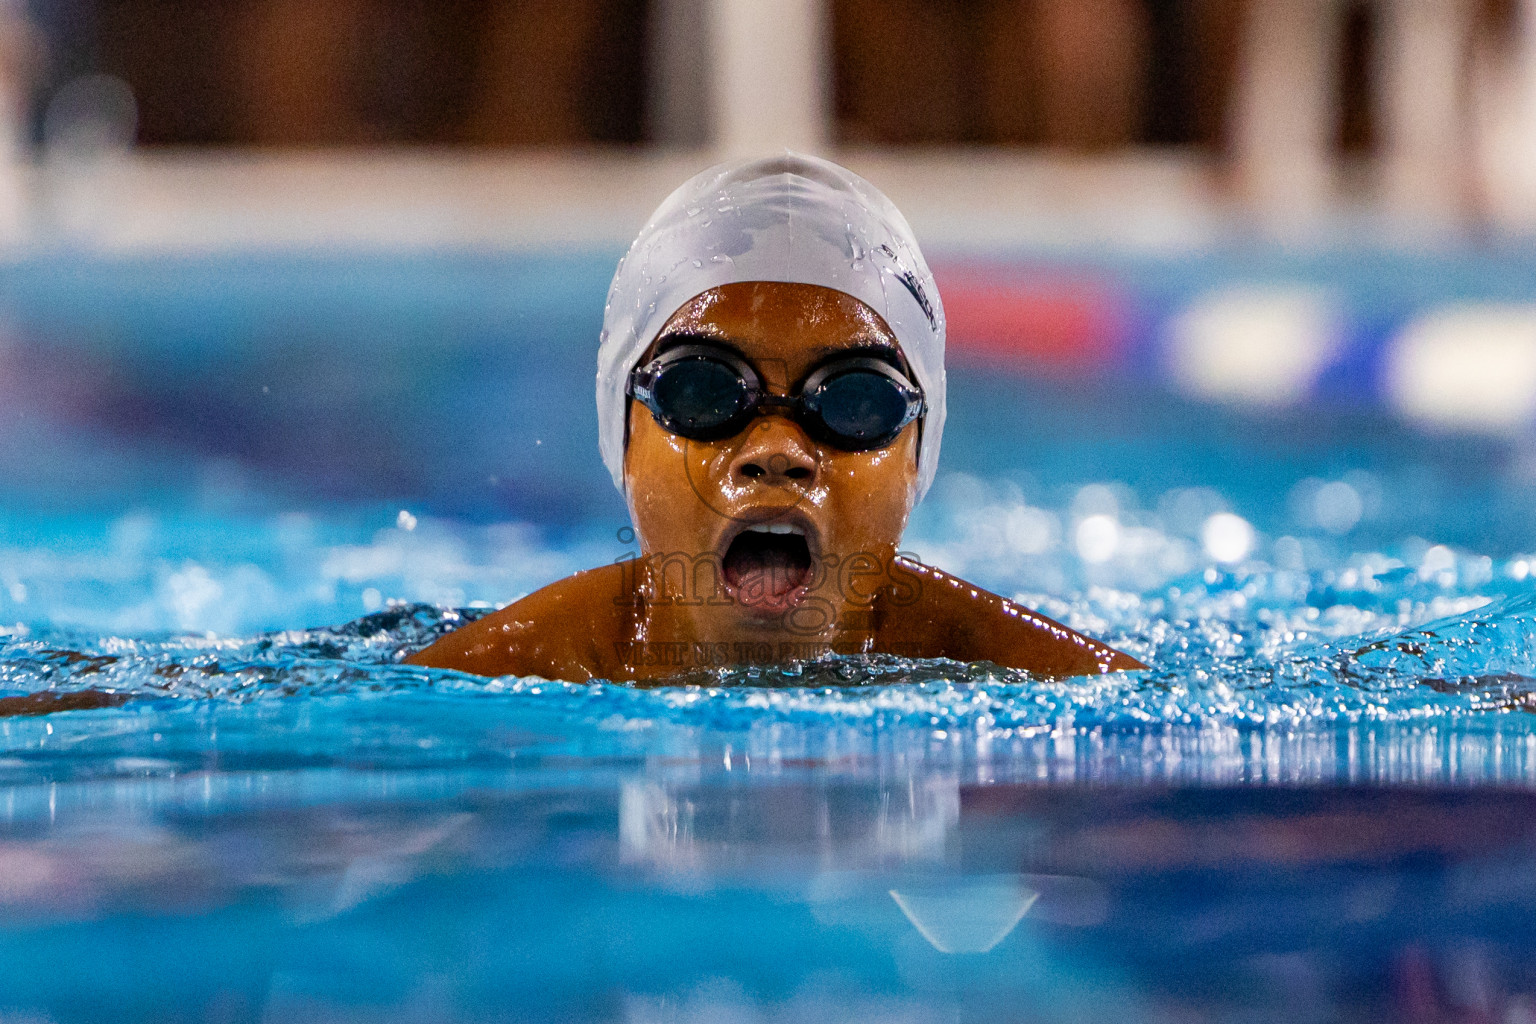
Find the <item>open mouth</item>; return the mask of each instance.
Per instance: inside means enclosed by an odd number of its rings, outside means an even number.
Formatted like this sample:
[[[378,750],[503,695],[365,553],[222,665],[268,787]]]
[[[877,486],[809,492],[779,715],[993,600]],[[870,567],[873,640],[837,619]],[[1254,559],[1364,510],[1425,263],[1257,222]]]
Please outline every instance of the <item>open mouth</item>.
[[[758,524],[746,528],[733,539],[725,553],[722,566],[725,581],[741,604],[761,610],[778,610],[793,602],[809,581],[812,564],[811,555],[805,532],[801,527],[787,524]]]

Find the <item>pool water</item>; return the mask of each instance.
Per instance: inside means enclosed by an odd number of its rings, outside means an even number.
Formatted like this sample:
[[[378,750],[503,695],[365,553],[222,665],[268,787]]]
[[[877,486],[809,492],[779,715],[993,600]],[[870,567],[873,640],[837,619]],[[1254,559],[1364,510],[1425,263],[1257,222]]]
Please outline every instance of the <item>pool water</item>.
[[[453,255],[412,260],[208,261],[11,267],[0,385],[17,415],[0,444],[10,488],[0,518],[0,1020],[1143,1021],[1536,1021],[1536,525],[1536,463],[1528,439],[1426,434],[1351,403],[1251,412],[1186,401],[1127,371],[1043,377],[962,359],[953,366],[944,471],[905,541],[912,553],[1104,638],[1155,666],[1147,672],[1048,683],[986,666],[873,657],[697,673],[661,689],[461,676],[400,665],[407,651],[549,580],[628,552],[622,509],[597,460],[589,396],[592,316],[571,316],[604,281],[603,258]]]

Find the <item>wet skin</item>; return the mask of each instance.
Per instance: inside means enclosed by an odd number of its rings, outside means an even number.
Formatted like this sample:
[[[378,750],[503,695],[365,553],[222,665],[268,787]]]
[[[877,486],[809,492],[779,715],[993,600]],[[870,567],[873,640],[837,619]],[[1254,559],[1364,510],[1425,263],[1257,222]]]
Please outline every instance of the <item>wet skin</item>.
[[[630,402],[625,472],[641,556],[562,579],[448,636],[409,658],[409,663],[492,676],[515,674],[567,680],[657,681],[694,668],[814,658],[827,651],[986,661],[1053,678],[1143,668],[1135,659],[956,577],[900,556],[896,549],[915,501],[921,421],[907,425],[891,445],[855,453],[813,440],[793,419],[774,411],[758,417],[737,435],[718,441],[694,441],[667,432],[639,402]],[[773,394],[792,394],[806,376],[829,358],[855,349],[879,355],[906,371],[894,337],[878,314],[850,295],[817,286],[756,282],[717,287],[698,296],[673,315],[644,361],[678,342],[720,344],[748,360]],[[795,537],[764,535],[763,527],[793,531]]]

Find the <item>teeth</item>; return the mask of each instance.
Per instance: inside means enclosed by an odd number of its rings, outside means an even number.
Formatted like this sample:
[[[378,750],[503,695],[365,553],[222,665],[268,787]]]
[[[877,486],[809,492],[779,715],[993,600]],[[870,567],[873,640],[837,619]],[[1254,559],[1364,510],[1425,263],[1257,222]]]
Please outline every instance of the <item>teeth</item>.
[[[746,532],[753,532],[782,535],[805,535],[805,531],[798,526],[789,524],[756,524],[746,528]]]

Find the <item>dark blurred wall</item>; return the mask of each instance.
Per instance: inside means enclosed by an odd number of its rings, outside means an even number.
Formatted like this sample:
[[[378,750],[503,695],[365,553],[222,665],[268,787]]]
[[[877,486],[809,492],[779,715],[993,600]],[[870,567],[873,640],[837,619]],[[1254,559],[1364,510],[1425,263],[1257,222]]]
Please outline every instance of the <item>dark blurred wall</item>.
[[[833,36],[836,59],[836,108],[841,136],[849,142],[1047,145],[1092,151],[1139,143],[1217,144],[1236,60],[1241,0],[833,0]]]
[[[100,70],[126,79],[140,103],[140,141],[146,144],[306,145],[407,143],[496,146],[705,141],[708,102],[670,96],[660,107],[699,124],[674,124],[658,113],[659,82],[697,91],[707,80],[705,0],[31,0],[30,8],[49,41],[50,59],[39,93],[40,109],[53,88],[75,74]],[[829,0],[836,140],[846,144],[1047,146],[1090,152],[1141,144],[1222,147],[1241,50],[1245,0]],[[1340,62],[1339,150],[1366,154],[1376,146],[1373,47],[1379,1],[1342,0],[1347,19]],[[1512,21],[1517,0],[1477,0],[1489,25]],[[688,77],[657,73],[675,65],[690,68]]]
[[[1345,6],[1340,62],[1341,100],[1335,142],[1338,151],[1351,154],[1368,154],[1374,151],[1378,142],[1376,120],[1371,99],[1371,82],[1375,63],[1379,12],[1373,5],[1362,0],[1353,0]]]
[[[558,144],[643,141],[645,0],[227,0],[99,0],[94,20],[100,69],[127,80],[140,100],[140,142],[151,144],[319,145],[397,142],[481,145]]]

